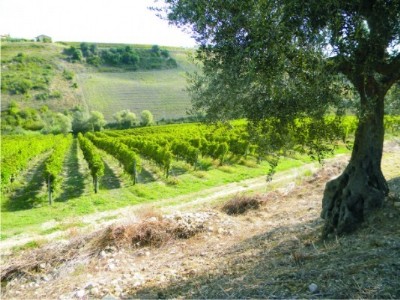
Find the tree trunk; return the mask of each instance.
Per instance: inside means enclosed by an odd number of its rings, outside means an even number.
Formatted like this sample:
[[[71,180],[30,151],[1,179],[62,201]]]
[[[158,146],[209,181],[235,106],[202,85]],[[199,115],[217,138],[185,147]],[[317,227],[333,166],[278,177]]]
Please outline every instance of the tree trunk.
[[[135,160],[133,163],[133,182],[134,180],[133,184],[136,185],[137,181],[137,165]]]
[[[98,191],[98,177],[96,176],[93,177],[94,191],[96,195]]]
[[[365,97],[361,97],[361,114],[358,127],[356,131],[354,145],[350,162],[342,174],[337,178],[327,183],[325,189],[322,204],[322,209],[321,216],[325,221],[324,236],[333,233],[340,234],[353,231],[360,223],[364,221],[367,214],[372,210],[381,207],[384,199],[388,192],[388,186],[381,170],[381,162],[383,149],[384,133],[383,113],[384,105],[383,103],[384,95],[369,98]]]

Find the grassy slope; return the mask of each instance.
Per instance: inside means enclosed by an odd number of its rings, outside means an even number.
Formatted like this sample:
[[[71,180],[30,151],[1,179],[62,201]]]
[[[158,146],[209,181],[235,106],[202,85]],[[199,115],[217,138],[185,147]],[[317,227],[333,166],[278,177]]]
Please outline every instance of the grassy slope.
[[[21,107],[28,107],[39,108],[44,105],[47,105],[51,110],[63,112],[65,110],[81,105],[82,101],[82,97],[80,91],[71,87],[72,82],[68,81],[64,79],[62,73],[64,69],[72,69],[75,67],[63,60],[62,51],[66,46],[57,43],[49,44],[44,44],[29,42],[15,42],[11,43],[2,43],[1,48],[1,60],[7,60],[11,59],[20,53],[30,56],[38,57],[46,60],[53,66],[54,74],[49,87],[49,92],[58,91],[62,93],[62,99],[51,99],[46,101],[36,100],[35,95],[44,92],[42,91],[30,91],[29,96],[21,95],[11,95],[7,93],[1,93],[1,108],[2,110],[6,109],[11,101],[17,101]]]

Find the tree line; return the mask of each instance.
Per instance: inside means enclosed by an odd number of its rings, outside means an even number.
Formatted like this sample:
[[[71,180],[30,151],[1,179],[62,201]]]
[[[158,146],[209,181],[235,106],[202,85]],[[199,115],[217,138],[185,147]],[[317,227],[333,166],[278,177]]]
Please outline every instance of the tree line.
[[[118,129],[125,129],[140,126],[149,126],[154,124],[154,115],[148,110],[143,110],[139,117],[133,112],[128,109],[116,112],[113,116],[113,121],[109,122],[106,121],[102,112],[96,111],[87,112],[77,107],[62,113],[50,110],[48,106],[44,105],[37,109],[29,107],[22,107],[16,102],[12,100],[7,109],[2,112],[1,125],[2,134],[8,134],[23,133],[27,131],[38,132],[45,134],[57,134],[61,133],[66,134],[71,132],[75,134],[79,132],[100,131],[107,127]]]
[[[165,49],[161,49],[157,44],[148,49],[136,49],[131,46],[121,46],[105,48],[99,48],[97,44],[89,44],[84,42],[78,46],[71,46],[63,51],[71,62],[84,62],[97,67],[104,66],[123,67],[127,67],[132,70],[145,69],[169,69],[177,67],[177,63],[170,55],[169,51]]]

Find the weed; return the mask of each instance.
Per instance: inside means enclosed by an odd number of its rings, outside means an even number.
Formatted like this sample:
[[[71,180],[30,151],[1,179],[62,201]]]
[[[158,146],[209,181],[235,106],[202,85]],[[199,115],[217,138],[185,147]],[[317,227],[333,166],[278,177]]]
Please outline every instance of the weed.
[[[179,181],[177,177],[170,177],[166,180],[166,184],[168,185],[175,186],[179,184]]]
[[[153,218],[161,221],[163,218],[162,213],[157,210],[153,207],[145,207],[137,213],[138,217],[138,218],[142,220],[152,219]]]
[[[74,276],[78,276],[84,274],[86,271],[86,265],[84,264],[78,264],[75,268],[72,274]]]
[[[193,175],[198,178],[202,179],[207,178],[207,173],[203,171],[197,171],[193,172]]]
[[[233,168],[229,166],[220,166],[222,167],[217,168],[221,171],[225,173],[227,173],[231,174],[235,172],[234,168]]]
[[[33,240],[35,241],[31,241],[23,245],[19,246],[13,247],[13,252],[17,252],[26,250],[38,248],[44,245],[47,242],[44,240]]]
[[[253,160],[246,159],[242,159],[239,161],[239,165],[240,164],[249,168],[257,168],[260,166]]]
[[[54,232],[59,231],[61,228],[58,226],[54,226],[56,227],[49,228],[40,232],[41,235],[45,235],[50,234]]]

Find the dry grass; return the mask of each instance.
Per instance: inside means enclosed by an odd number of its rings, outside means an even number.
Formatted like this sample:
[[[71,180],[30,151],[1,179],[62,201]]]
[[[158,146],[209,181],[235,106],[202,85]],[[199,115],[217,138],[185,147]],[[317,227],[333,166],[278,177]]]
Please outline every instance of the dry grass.
[[[224,298],[240,299],[245,298],[276,298],[280,299],[295,298],[332,298],[336,299],[361,298],[400,299],[400,264],[398,258],[400,243],[399,235],[400,229],[400,210],[393,207],[392,201],[386,201],[383,209],[375,212],[369,218],[355,233],[341,237],[334,237],[329,240],[321,240],[320,235],[323,221],[318,218],[321,195],[325,181],[341,172],[343,164],[335,164],[313,175],[312,178],[295,187],[288,194],[284,190],[267,193],[268,204],[256,211],[249,211],[245,218],[235,218],[242,228],[244,239],[235,238],[234,244],[219,253],[218,258],[213,259],[212,266],[198,266],[196,275],[187,280],[172,281],[167,285],[151,284],[141,289],[133,289],[129,296],[135,298],[147,297],[176,298],[205,298],[209,299]],[[310,284],[315,284],[319,287],[314,293],[309,290]],[[390,188],[395,189],[399,182],[391,181]],[[253,221],[245,223],[249,218]]]
[[[14,257],[6,262],[1,269],[1,282],[8,281],[14,278],[28,275],[44,270],[41,266],[56,267],[61,264],[75,260],[80,261],[90,257],[95,257],[105,250],[127,248],[135,248],[148,246],[153,247],[159,247],[166,244],[175,239],[186,239],[191,237],[204,230],[204,226],[192,226],[183,222],[178,222],[173,219],[163,219],[162,215],[155,211],[150,209],[142,212],[142,220],[136,223],[120,225],[111,225],[104,229],[85,236],[81,235],[76,237],[67,244],[55,244],[28,251],[23,251],[16,257]]]
[[[259,208],[261,204],[261,203],[265,202],[265,199],[261,198],[263,197],[259,195],[253,195],[237,194],[223,205],[221,209],[226,213],[229,215],[238,215],[243,214],[250,210],[255,210]]]

